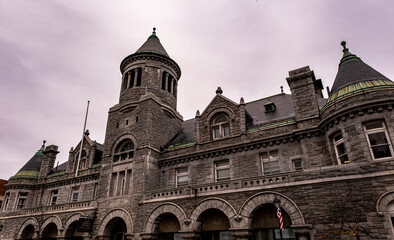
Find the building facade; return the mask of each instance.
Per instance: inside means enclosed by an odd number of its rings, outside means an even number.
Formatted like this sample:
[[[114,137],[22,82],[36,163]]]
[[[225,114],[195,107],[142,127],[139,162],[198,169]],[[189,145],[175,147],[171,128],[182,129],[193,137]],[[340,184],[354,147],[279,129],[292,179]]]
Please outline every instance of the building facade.
[[[75,148],[71,148],[67,163],[54,167],[58,146],[44,144],[19,172],[9,179],[0,216],[0,239],[103,239],[120,240],[127,239],[146,239],[257,240],[288,239],[294,240],[337,239],[394,239],[394,158],[393,154],[394,124],[393,103],[394,83],[350,52],[343,41],[343,56],[340,61],[337,76],[327,99],[323,98],[323,84],[309,67],[303,67],[289,72],[287,80],[292,94],[281,93],[247,103],[242,98],[236,102],[225,97],[221,88],[217,89],[209,105],[201,112],[197,111],[195,118],[184,121],[177,109],[178,82],[181,76],[180,68],[163,47],[154,31],[144,44],[133,54],[126,57],[120,65],[121,74],[119,103],[109,109],[105,141],[103,145],[91,140],[87,131]],[[283,229],[279,228],[278,208],[281,210]]]

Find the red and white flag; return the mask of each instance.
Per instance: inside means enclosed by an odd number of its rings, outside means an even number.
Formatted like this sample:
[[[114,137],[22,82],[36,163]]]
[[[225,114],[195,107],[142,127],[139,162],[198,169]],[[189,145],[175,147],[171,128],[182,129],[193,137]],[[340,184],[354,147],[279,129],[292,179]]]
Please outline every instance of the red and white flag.
[[[284,230],[283,219],[280,205],[279,203],[277,210],[277,216],[279,220],[280,230],[282,231]]]

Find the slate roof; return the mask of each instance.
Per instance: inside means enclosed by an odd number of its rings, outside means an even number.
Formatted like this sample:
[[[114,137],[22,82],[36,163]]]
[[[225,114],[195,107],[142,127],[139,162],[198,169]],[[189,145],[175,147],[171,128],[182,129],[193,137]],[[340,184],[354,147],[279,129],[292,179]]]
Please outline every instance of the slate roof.
[[[154,27],[152,35],[147,39],[147,41],[135,52],[138,53],[156,53],[169,57],[169,56],[164,48],[160,42],[159,38],[157,36],[155,30],[156,30]]]
[[[365,63],[361,59],[355,55],[349,52],[349,50],[346,46],[346,41],[341,43],[344,48],[343,51],[343,56],[339,65],[338,73],[337,74],[333,85],[330,94],[330,96],[336,92],[348,86],[356,84],[361,82],[372,81],[377,81],[381,80],[386,81],[390,81],[389,79]]]
[[[281,93],[269,97],[260,99],[252,102],[246,103],[245,107],[247,112],[253,119],[253,126],[255,126],[283,119],[287,119],[295,116],[293,105],[292,95],[290,94]],[[189,143],[194,143],[196,139],[195,132],[195,119],[189,119],[191,120],[184,121],[182,129],[170,142],[167,146],[183,146]],[[277,109],[273,112],[265,112],[265,108],[264,105],[268,102],[273,102]],[[318,104],[321,109],[326,103],[327,99],[318,99]]]

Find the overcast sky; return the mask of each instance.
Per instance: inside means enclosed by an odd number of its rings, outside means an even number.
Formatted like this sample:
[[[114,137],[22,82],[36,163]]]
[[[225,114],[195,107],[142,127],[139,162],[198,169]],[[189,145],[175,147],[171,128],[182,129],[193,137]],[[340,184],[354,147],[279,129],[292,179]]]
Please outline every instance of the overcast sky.
[[[342,54],[340,42],[346,39],[349,50],[390,79],[394,79],[394,30],[394,1],[390,0],[286,0],[170,0],[144,1],[50,0],[0,0],[0,178],[7,179],[16,173],[39,149],[44,139],[50,144],[59,146],[58,161],[66,162],[71,147],[75,147],[81,138],[87,101],[91,101],[87,126],[91,133],[90,137],[100,143],[104,142],[108,108],[118,103],[121,82],[120,63],[126,56],[135,52],[147,39],[155,26],[162,44],[172,59],[178,63],[182,71],[178,89],[178,110],[186,120],[194,117],[197,110],[203,111],[213,97],[218,86],[223,89],[223,95],[237,102],[242,97],[248,102],[279,93],[281,85],[289,93],[286,78],[290,70],[309,65],[317,77],[322,79],[324,86],[332,86]]]

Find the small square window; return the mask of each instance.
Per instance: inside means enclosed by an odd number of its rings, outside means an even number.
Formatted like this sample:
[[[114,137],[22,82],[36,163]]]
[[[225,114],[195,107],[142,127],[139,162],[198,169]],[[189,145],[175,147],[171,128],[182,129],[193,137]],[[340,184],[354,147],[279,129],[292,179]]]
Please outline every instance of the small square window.
[[[58,191],[59,190],[53,190],[51,193],[50,198],[49,205],[55,205],[57,203]]]
[[[80,187],[78,185],[77,187],[73,187],[72,189],[71,198],[71,202],[75,202],[79,200]]]
[[[180,168],[176,169],[176,186],[178,187],[188,185],[188,168],[186,167],[182,167],[184,168]]]
[[[221,181],[230,179],[230,167],[229,160],[220,160],[222,161],[215,162],[215,180],[217,181]]]
[[[295,159],[291,162],[293,162],[293,167],[295,171],[299,171],[303,170],[302,161],[301,159]]]
[[[266,175],[272,174],[276,174],[280,173],[281,169],[280,168],[278,151],[276,150],[271,151],[265,152],[260,155],[263,172]]]

